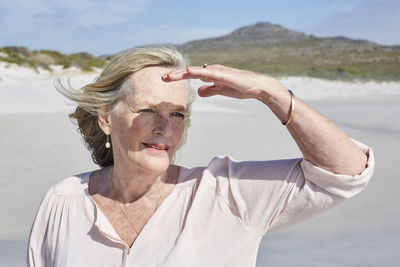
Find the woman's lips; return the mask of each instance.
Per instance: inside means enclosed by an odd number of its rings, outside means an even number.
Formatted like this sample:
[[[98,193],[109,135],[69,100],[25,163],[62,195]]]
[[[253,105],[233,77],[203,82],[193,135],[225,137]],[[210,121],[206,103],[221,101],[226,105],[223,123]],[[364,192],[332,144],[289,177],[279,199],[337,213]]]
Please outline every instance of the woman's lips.
[[[164,151],[168,151],[169,147],[168,145],[155,143],[143,143],[145,147],[146,146],[148,148]]]

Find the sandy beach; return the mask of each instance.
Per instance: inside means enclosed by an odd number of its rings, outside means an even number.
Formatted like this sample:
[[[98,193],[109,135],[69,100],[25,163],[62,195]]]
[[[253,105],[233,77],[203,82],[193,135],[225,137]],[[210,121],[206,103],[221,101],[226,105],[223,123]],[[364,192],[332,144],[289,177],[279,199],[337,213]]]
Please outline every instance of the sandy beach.
[[[397,168],[400,161],[400,121],[397,117],[400,112],[400,83],[354,82],[333,82],[300,77],[281,78],[284,84],[293,89],[294,93],[340,126],[351,137],[372,147],[377,161],[375,174],[366,190],[329,211],[319,216],[282,231],[265,235],[258,254],[257,266],[396,266],[400,259],[400,199],[397,194],[400,183]],[[55,91],[52,84],[57,73],[31,73],[19,74],[22,69],[12,70],[0,65],[0,147],[1,151],[0,176],[0,266],[24,266],[27,240],[34,216],[44,194],[52,184],[68,176],[96,169],[74,126],[66,115],[71,108]],[[214,155],[229,155],[238,160],[263,160],[300,157],[300,152],[286,130],[268,109],[258,102],[249,100],[239,101],[216,97],[208,99],[197,99],[193,107],[192,125],[189,130],[187,143],[177,157],[177,163],[187,166],[206,165]],[[62,77],[72,76],[77,85],[90,81],[97,74],[59,73]]]

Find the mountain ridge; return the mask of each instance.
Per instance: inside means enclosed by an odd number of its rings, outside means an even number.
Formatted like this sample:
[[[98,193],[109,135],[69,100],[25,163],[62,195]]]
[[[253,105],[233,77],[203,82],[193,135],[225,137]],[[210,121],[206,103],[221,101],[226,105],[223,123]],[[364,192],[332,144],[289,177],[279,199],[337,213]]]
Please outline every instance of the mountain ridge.
[[[258,22],[235,30],[223,36],[192,41],[176,46],[191,58],[193,64],[200,65],[204,62],[211,64],[216,63],[251,70],[276,76],[290,75],[318,77],[330,79],[357,79],[366,80],[370,79],[381,80],[400,80],[400,46],[388,46],[362,39],[354,39],[342,36],[324,37],[319,37],[290,30],[280,25],[266,22]]]
[[[267,22],[259,22],[254,24],[241,27],[227,34],[221,36],[190,41],[180,45],[175,45],[180,51],[189,56],[194,65],[202,65],[205,61],[209,64],[221,64],[254,71],[274,76],[306,76],[330,79],[391,80],[400,80],[400,45],[394,46],[383,45],[363,39],[354,39],[342,36],[324,37],[319,37],[291,30],[280,25]],[[57,51],[48,50],[30,51],[25,47],[2,47],[0,51],[0,61],[18,64],[35,68],[45,68],[49,69],[49,65],[54,64],[62,65],[66,68],[73,66],[89,71],[103,66],[114,55],[107,55],[95,57],[88,53],[77,53],[65,55]]]
[[[343,36],[319,37],[312,34],[308,35],[304,33],[294,31],[280,25],[267,22],[257,22],[257,23],[239,28],[225,35],[221,36],[201,39],[190,41],[178,46],[180,48],[184,51],[186,50],[190,50],[193,44],[205,43],[228,42],[224,44],[229,46],[229,42],[235,41],[237,45],[278,45],[296,43],[316,40],[327,41],[332,41],[348,43],[373,45],[380,46],[386,46],[388,45],[383,45],[364,39],[356,39]]]

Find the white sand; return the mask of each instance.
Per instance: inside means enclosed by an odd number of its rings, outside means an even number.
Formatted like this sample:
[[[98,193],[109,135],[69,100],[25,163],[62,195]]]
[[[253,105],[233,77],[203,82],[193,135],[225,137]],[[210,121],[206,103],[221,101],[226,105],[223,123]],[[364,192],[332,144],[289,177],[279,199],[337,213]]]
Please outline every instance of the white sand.
[[[0,62],[0,113],[16,113],[21,112],[28,113],[33,113],[54,112],[71,110],[70,106],[66,105],[67,101],[54,89],[54,85],[59,77],[66,85],[70,77],[71,84],[74,88],[78,88],[90,82],[99,74],[100,70],[95,72],[83,73],[78,69],[73,67],[68,69],[64,69],[60,66],[52,66],[52,71],[41,69],[37,71],[30,68],[18,66],[14,64],[8,64],[4,62]]]
[[[400,160],[400,121],[395,119],[400,113],[400,83],[345,83],[298,77],[281,79],[293,91],[340,126],[352,137],[373,147],[376,156],[377,166],[375,176],[365,191],[328,212],[286,230],[268,235],[263,239],[258,256],[258,266],[299,266],[332,266],[395,266],[400,260],[400,223],[400,199],[398,195],[399,181],[397,167]],[[82,144],[75,127],[66,116],[71,107],[65,107],[64,100],[56,94],[52,86],[54,74],[47,72],[37,74],[27,69],[0,65],[0,147],[2,154],[0,164],[0,252],[0,266],[23,266],[26,240],[33,217],[42,197],[51,184],[67,176],[96,168]],[[300,153],[286,130],[266,107],[254,101],[239,101],[222,98],[199,99],[195,104],[192,125],[189,131],[188,142],[177,158],[178,163],[188,166],[206,164],[214,155],[227,154],[239,159],[270,159],[298,157]],[[73,75],[77,85],[90,81],[96,74],[76,75],[72,69],[63,76]]]

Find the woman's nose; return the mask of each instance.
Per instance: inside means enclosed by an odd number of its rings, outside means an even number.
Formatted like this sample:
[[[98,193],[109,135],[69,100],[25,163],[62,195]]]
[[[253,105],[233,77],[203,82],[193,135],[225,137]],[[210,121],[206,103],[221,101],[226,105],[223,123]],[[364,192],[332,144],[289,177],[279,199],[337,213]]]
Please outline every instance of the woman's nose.
[[[165,136],[168,136],[172,134],[172,123],[170,118],[168,114],[158,114],[156,117],[154,125],[154,132],[157,134]]]

